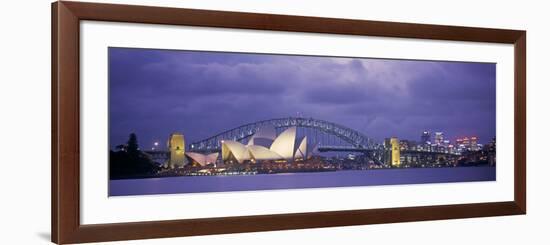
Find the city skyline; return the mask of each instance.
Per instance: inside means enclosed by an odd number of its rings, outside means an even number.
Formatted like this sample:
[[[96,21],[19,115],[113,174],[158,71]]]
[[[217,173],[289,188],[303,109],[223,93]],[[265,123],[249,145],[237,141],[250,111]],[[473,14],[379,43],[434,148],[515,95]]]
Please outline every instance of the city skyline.
[[[445,138],[453,141],[458,137],[477,135],[480,143],[486,143],[495,137],[495,64],[431,61],[423,61],[276,55],[186,51],[139,49],[109,48],[110,147],[124,143],[130,133],[137,133],[144,148],[158,141],[164,146],[164,138],[173,132],[183,132],[190,143],[247,123],[271,118],[295,116],[319,118],[352,128],[380,142],[391,136],[407,140],[420,141],[422,131],[444,132]]]

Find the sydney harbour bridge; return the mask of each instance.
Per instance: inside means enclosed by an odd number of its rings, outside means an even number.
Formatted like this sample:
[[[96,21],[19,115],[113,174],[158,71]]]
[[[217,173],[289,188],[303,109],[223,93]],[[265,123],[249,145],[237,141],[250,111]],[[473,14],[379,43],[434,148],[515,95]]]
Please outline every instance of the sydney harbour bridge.
[[[389,165],[388,161],[396,157],[399,159],[399,153],[403,157],[417,159],[416,161],[431,161],[441,158],[456,158],[458,155],[442,152],[432,151],[428,151],[413,149],[400,150],[399,143],[395,146],[390,146],[379,143],[360,132],[345,126],[319,119],[299,117],[287,117],[259,121],[242,125],[192,143],[187,146],[188,151],[205,154],[221,152],[223,141],[235,141],[246,145],[250,138],[263,128],[270,127],[275,129],[277,135],[291,127],[296,127],[296,138],[301,138],[307,135],[307,146],[315,145],[316,152],[334,152],[359,153],[377,165]],[[154,159],[166,159],[170,156],[168,151],[157,151],[145,151]],[[395,147],[397,147],[398,154],[392,156],[392,152],[395,151]]]
[[[319,151],[359,151],[366,152],[370,150],[381,150],[382,146],[362,133],[347,127],[334,123],[322,120],[312,118],[294,117],[288,117],[286,118],[279,118],[259,121],[243,125],[220,133],[205,139],[190,144],[189,149],[193,151],[202,152],[211,152],[220,151],[222,140],[229,140],[238,141],[244,143],[261,128],[266,126],[270,126],[276,129],[279,133],[290,127],[297,127],[298,133],[308,138],[309,143],[318,145]]]

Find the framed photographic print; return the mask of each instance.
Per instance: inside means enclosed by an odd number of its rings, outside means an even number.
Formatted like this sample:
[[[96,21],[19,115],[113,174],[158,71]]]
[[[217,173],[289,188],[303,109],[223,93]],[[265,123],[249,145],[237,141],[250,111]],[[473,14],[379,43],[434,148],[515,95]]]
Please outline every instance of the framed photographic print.
[[[216,11],[74,2],[61,1],[52,4],[52,240],[57,244],[339,226],[525,214],[525,135],[526,31],[510,30]]]

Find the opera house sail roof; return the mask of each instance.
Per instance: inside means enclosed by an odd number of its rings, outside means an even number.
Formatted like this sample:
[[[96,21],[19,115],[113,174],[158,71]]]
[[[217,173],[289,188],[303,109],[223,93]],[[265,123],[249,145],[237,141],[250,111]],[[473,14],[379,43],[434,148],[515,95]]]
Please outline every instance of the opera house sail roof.
[[[283,157],[285,159],[292,159],[294,156],[294,148],[296,136],[296,127],[290,127],[284,131],[275,139],[270,148],[270,150],[277,153]]]
[[[307,158],[307,138],[303,137],[298,143],[296,140],[296,127],[290,127],[277,136],[274,127],[262,127],[252,136],[246,145],[236,141],[228,140],[222,141],[222,160],[226,161],[231,160],[235,160],[239,163],[252,160],[254,161],[269,160],[284,160],[291,161],[295,159],[303,159]],[[269,142],[269,146],[265,144]]]
[[[297,146],[296,151],[295,149],[294,159],[306,159],[307,157],[307,136],[304,136],[300,141],[300,142]]]
[[[216,161],[219,155],[219,153],[204,154],[193,152],[187,152],[186,155],[195,162],[201,165],[202,166],[207,166],[205,165],[216,163]]]

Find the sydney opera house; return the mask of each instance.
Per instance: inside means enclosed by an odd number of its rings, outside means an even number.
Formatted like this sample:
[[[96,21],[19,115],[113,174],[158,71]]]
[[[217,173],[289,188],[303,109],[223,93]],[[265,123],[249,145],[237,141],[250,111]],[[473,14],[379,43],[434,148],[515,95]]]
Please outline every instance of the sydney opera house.
[[[255,134],[251,136],[246,145],[238,141],[228,140],[221,140],[221,160],[225,163],[239,163],[252,162],[252,163],[264,161],[290,162],[308,159],[311,155],[312,150],[308,149],[307,138],[306,136],[297,139],[297,127],[291,127],[277,135],[275,128],[271,126],[264,126],[257,130]],[[183,134],[177,133],[172,133],[168,141],[169,157],[164,166],[171,168],[180,168],[190,163],[193,166],[205,166],[211,164],[216,164],[219,159],[220,152],[205,154],[197,152],[185,152],[185,142]]]
[[[242,163],[246,161],[251,161],[253,162],[269,160],[276,161],[290,161],[307,159],[309,157],[308,152],[307,139],[306,135],[298,140],[296,136],[296,127],[290,127],[277,136],[275,128],[267,126],[261,128],[251,137],[246,145],[236,141],[226,140],[222,141],[222,160],[225,162],[235,162]]]

